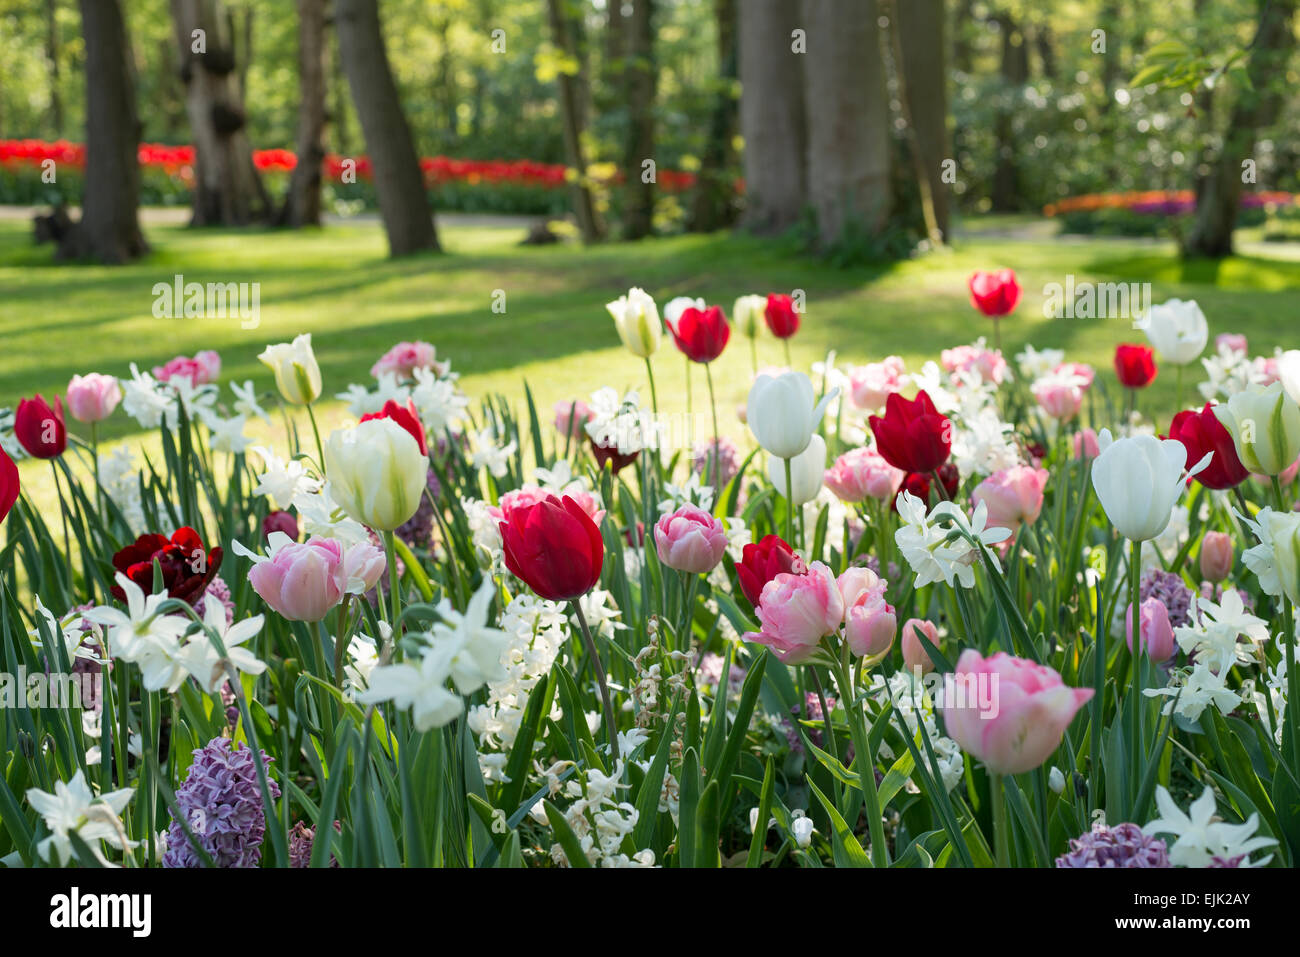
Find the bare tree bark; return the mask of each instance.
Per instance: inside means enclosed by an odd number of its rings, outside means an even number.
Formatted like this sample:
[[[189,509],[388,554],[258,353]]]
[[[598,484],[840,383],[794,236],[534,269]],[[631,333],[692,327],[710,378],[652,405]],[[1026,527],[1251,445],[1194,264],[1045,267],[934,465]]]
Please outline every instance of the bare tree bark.
[[[557,77],[560,99],[567,164],[577,173],[570,187],[572,202],[579,229],[585,243],[597,242],[602,238],[603,232],[587,182],[588,171],[583,138],[585,127],[585,115],[582,109],[581,85],[578,77],[561,71]],[[577,59],[577,51],[563,0],[547,0],[547,12],[553,45],[568,58]]]
[[[948,128],[948,108],[944,0],[888,0],[894,11],[889,31],[896,38],[895,53],[902,82],[900,92],[910,133],[909,147],[913,153],[927,231],[932,242],[943,243],[949,236],[950,201],[949,186],[942,181],[943,162],[952,157]]]
[[[138,224],[139,178],[138,145],[140,130],[134,95],[134,83],[129,57],[129,39],[118,0],[79,0],[84,36],[87,97],[85,193],[81,220],[65,234],[58,252],[58,258],[89,258],[112,264],[124,263],[143,254],[149,250]]]
[[[1221,258],[1233,253],[1233,236],[1244,179],[1243,164],[1252,159],[1258,134],[1276,122],[1280,111],[1288,63],[1296,44],[1294,20],[1299,0],[1259,0],[1260,10],[1257,30],[1251,48],[1247,70],[1250,83],[1239,90],[1233,104],[1221,151],[1198,199],[1195,223],[1183,246],[1183,256]]]
[[[418,157],[389,64],[379,20],[377,0],[336,0],[336,22],[341,56],[369,155],[374,182],[392,257],[427,249],[440,250],[435,224]]]
[[[742,0],[739,18],[739,69],[742,87],[740,122],[744,145],[745,207],[742,224],[754,232],[771,234],[786,231],[798,221],[807,203],[807,134],[803,89],[806,55],[794,52],[794,31],[807,28],[794,0]]]
[[[729,226],[734,222],[736,212],[735,193],[731,172],[734,160],[733,142],[738,112],[734,89],[738,72],[738,51],[736,23],[738,0],[713,0],[718,34],[719,77],[715,103],[711,117],[709,135],[702,157],[689,218],[689,228],[693,231],[707,232]]]
[[[808,51],[805,61],[805,111],[808,123],[808,190],[817,221],[819,240],[823,248],[835,245],[851,231],[877,234],[884,225],[890,210],[890,121],[875,0],[860,0],[848,6],[833,0],[803,0],[803,22],[807,25]]]
[[[322,164],[325,157],[324,135],[327,122],[326,97],[326,46],[327,0],[297,0],[299,51],[299,120],[296,141],[297,163],[291,175],[285,202],[280,214],[280,224],[293,227],[319,226],[321,221]]]
[[[60,42],[57,18],[58,0],[46,0],[45,8],[46,20],[46,57],[50,88],[50,106],[53,129],[56,140],[64,136],[64,109],[60,86],[61,69],[60,62]]]
[[[653,45],[653,0],[632,0],[632,14],[628,23],[627,89],[630,118],[624,162],[626,196],[623,235],[624,239],[640,239],[652,233],[656,184],[655,179],[647,176],[643,165],[646,160],[654,161],[655,128],[654,103],[656,90]]]

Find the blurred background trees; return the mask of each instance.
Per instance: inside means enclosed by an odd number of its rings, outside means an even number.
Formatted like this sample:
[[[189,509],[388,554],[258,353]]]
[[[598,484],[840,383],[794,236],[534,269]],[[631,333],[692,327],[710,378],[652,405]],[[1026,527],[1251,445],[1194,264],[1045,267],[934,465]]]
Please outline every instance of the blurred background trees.
[[[1268,205],[1254,194],[1300,188],[1300,137],[1295,136],[1297,0],[1166,0],[1157,19],[1139,0],[414,0],[116,0],[124,23],[121,53],[134,94],[139,142],[195,150],[142,170],[141,203],[189,205],[195,225],[315,224],[323,213],[381,212],[394,254],[438,247],[433,209],[570,217],[585,241],[733,227],[796,235],[807,249],[850,262],[898,255],[949,236],[954,219],[982,213],[1056,213],[1074,230],[1175,234],[1190,254],[1218,256],[1230,251],[1233,224]],[[86,85],[95,43],[77,0],[0,0],[0,140],[90,143],[96,91]],[[90,154],[51,184],[22,167],[33,148],[10,147],[0,158],[0,203],[80,203],[93,184]],[[1173,197],[1159,218],[1089,197],[1127,191],[1166,192]]]

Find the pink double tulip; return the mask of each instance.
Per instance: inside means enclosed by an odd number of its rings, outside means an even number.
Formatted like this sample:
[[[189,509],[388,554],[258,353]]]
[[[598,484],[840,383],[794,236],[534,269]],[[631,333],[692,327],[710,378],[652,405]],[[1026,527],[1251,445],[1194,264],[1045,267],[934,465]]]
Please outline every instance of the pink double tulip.
[[[1004,527],[1015,532],[1022,523],[1034,523],[1039,516],[1043,505],[1044,488],[1049,475],[1048,470],[1026,466],[1014,466],[994,473],[978,485],[973,494],[974,501],[985,503],[988,511],[987,522],[989,526]]]
[[[892,501],[905,477],[905,473],[891,465],[872,448],[857,448],[849,451],[840,456],[824,476],[824,485],[843,502],[858,503],[870,498],[882,501]]]
[[[874,412],[882,408],[890,394],[901,391],[906,384],[904,360],[898,356],[888,356],[880,362],[854,367],[849,374],[849,392],[852,403],[856,408]]]
[[[314,622],[322,620],[348,590],[348,575],[345,569],[344,550],[341,542],[316,536],[301,544],[292,542],[280,533],[273,533],[274,543],[269,557],[260,559],[255,556],[256,563],[249,573],[249,581],[253,588],[271,608],[287,619]]]
[[[69,413],[78,421],[85,423],[95,423],[106,419],[114,410],[124,395],[117,379],[112,376],[95,373],[91,373],[84,376],[74,374],[65,393]]]
[[[1072,435],[1072,451],[1075,458],[1095,459],[1100,453],[1098,439],[1095,431],[1090,428],[1084,428]]]
[[[912,674],[918,667],[924,675],[934,670],[935,665],[918,636],[922,635],[937,649],[940,643],[936,624],[927,620],[911,618],[904,623],[902,630],[901,646],[905,669]]]
[[[213,382],[220,375],[221,361],[219,354],[212,350],[199,351],[193,358],[179,355],[161,366],[154,367],[153,372],[154,377],[161,382],[168,382],[175,378],[188,379],[192,387],[196,387]]]
[[[1142,602],[1139,608],[1139,630],[1141,647],[1152,662],[1163,662],[1174,654],[1176,647],[1174,632],[1169,619],[1167,607],[1158,598],[1152,597]],[[1126,611],[1126,641],[1130,652],[1134,652],[1134,635],[1133,608],[1131,604]]]
[[[1093,697],[1094,689],[1067,687],[1055,669],[1000,652],[986,659],[975,649],[966,649],[958,659],[953,677],[945,680],[941,708],[948,733],[964,751],[983,762],[994,774],[1019,774],[1040,766],[1057,750],[1065,730],[1081,707]]]
[[[757,611],[761,631],[745,633],[744,640],[768,646],[783,663],[796,664],[809,659],[817,649],[822,639],[836,633],[844,619],[844,601],[831,570],[822,562],[813,562],[805,574],[780,573],[763,587]]]
[[[845,641],[854,655],[867,659],[868,665],[882,660],[892,647],[897,631],[895,609],[885,601],[886,582],[866,567],[851,567],[838,577],[837,584],[844,606]]]
[[[708,573],[721,561],[727,545],[727,537],[723,523],[707,511],[694,505],[687,504],[659,519],[655,528],[656,550],[661,563],[670,568],[694,574]]]

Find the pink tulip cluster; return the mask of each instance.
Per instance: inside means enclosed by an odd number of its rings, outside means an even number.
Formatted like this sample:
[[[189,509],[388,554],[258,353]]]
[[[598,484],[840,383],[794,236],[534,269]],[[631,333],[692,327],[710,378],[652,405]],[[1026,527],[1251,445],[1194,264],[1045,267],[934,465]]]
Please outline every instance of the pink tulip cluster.
[[[868,568],[852,567],[839,576],[836,583],[844,605],[845,640],[854,655],[866,659],[868,664],[882,660],[892,646],[897,630],[897,622],[894,608],[885,601],[886,582]]]
[[[395,375],[398,380],[411,380],[416,369],[424,369],[440,373],[444,370],[436,361],[436,351],[433,345],[424,341],[410,342],[403,341],[395,345],[378,360],[371,369],[371,375],[377,379],[388,372]]]
[[[884,406],[889,395],[902,391],[906,383],[904,362],[900,356],[889,356],[880,362],[854,367],[849,374],[849,393],[852,404],[858,409],[877,411]]]
[[[305,543],[291,542],[284,533],[274,532],[270,557],[257,561],[249,573],[249,582],[260,597],[274,610],[286,619],[313,622],[322,620],[341,600],[345,593],[361,594],[375,587],[386,567],[383,552],[373,545],[362,543],[347,548],[338,540],[314,536]]]
[[[943,350],[941,354],[941,364],[948,373],[964,372],[976,372],[984,383],[999,385],[1006,380],[1009,370],[1008,365],[1001,352],[974,345],[965,345]]]
[[[161,382],[169,382],[175,379],[187,379],[193,387],[211,383],[219,376],[221,368],[221,358],[215,351],[207,350],[198,353],[192,358],[184,356],[177,356],[162,366],[154,367],[153,372],[154,377]]]
[[[1049,474],[1047,470],[1028,466],[1014,466],[994,473],[978,485],[973,494],[976,503],[983,502],[987,508],[987,522],[989,526],[1007,528],[1015,532],[1022,523],[1033,523],[1039,518],[1043,504],[1044,490]]]
[[[843,502],[858,503],[870,498],[880,501],[892,501],[902,484],[906,474],[889,464],[874,448],[858,448],[842,454],[824,474],[824,485]]]

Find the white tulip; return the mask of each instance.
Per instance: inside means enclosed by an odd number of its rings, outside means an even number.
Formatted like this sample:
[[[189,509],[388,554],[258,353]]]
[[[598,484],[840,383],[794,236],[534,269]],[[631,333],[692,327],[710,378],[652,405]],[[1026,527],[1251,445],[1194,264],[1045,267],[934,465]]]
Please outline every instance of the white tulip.
[[[695,308],[703,311],[706,307],[704,299],[682,296],[671,299],[664,308],[663,315],[665,323],[673,326],[687,308]]]
[[[733,324],[736,330],[747,338],[755,339],[760,333],[765,321],[766,297],[759,295],[745,295],[737,298],[733,308]]]
[[[1279,381],[1266,386],[1255,384],[1233,395],[1226,404],[1214,406],[1215,414],[1232,434],[1238,455],[1243,465],[1252,472],[1274,476],[1280,474],[1300,457],[1300,407],[1284,390],[1284,384]]]
[[[1092,463],[1092,482],[1107,517],[1122,536],[1133,541],[1153,540],[1164,532],[1170,520],[1171,512],[1185,486],[1185,479],[1199,472],[1209,463],[1212,453],[1208,453],[1184,476],[1187,450],[1180,441],[1162,440],[1150,435],[1137,435],[1114,440],[1109,431],[1104,429],[1098,438],[1099,454]]]
[[[793,495],[787,494],[785,476],[785,458],[769,457],[768,466],[768,475],[777,492],[795,505],[801,505],[815,498],[821,489],[826,466],[827,447],[821,435],[813,434],[805,450],[790,459],[791,480]]]
[[[746,407],[746,421],[759,444],[768,453],[782,459],[793,458],[806,449],[829,403],[838,393],[838,387],[817,402],[810,379],[801,372],[785,372],[777,376],[759,375],[750,389]]]
[[[1165,362],[1176,365],[1186,365],[1196,360],[1207,344],[1209,332],[1205,316],[1196,302],[1171,299],[1164,303],[1150,307],[1148,316],[1143,326],[1147,337]]]
[[[657,351],[662,337],[662,328],[656,304],[653,298],[639,288],[634,287],[625,295],[605,306],[614,320],[618,334],[625,348],[638,357],[647,358]]]
[[[259,360],[274,372],[277,386],[283,398],[292,404],[309,404],[320,396],[322,388],[321,372],[312,348],[310,333],[298,335],[292,342],[269,345],[259,356]]]
[[[1277,360],[1278,377],[1282,384],[1284,390],[1294,403],[1300,404],[1300,350],[1289,350],[1282,353]]]
[[[392,419],[382,418],[365,421],[352,428],[336,430],[327,439],[324,452],[328,477],[327,492],[350,518],[375,530],[392,531],[410,519],[418,508],[426,487],[429,463],[414,437]]]

